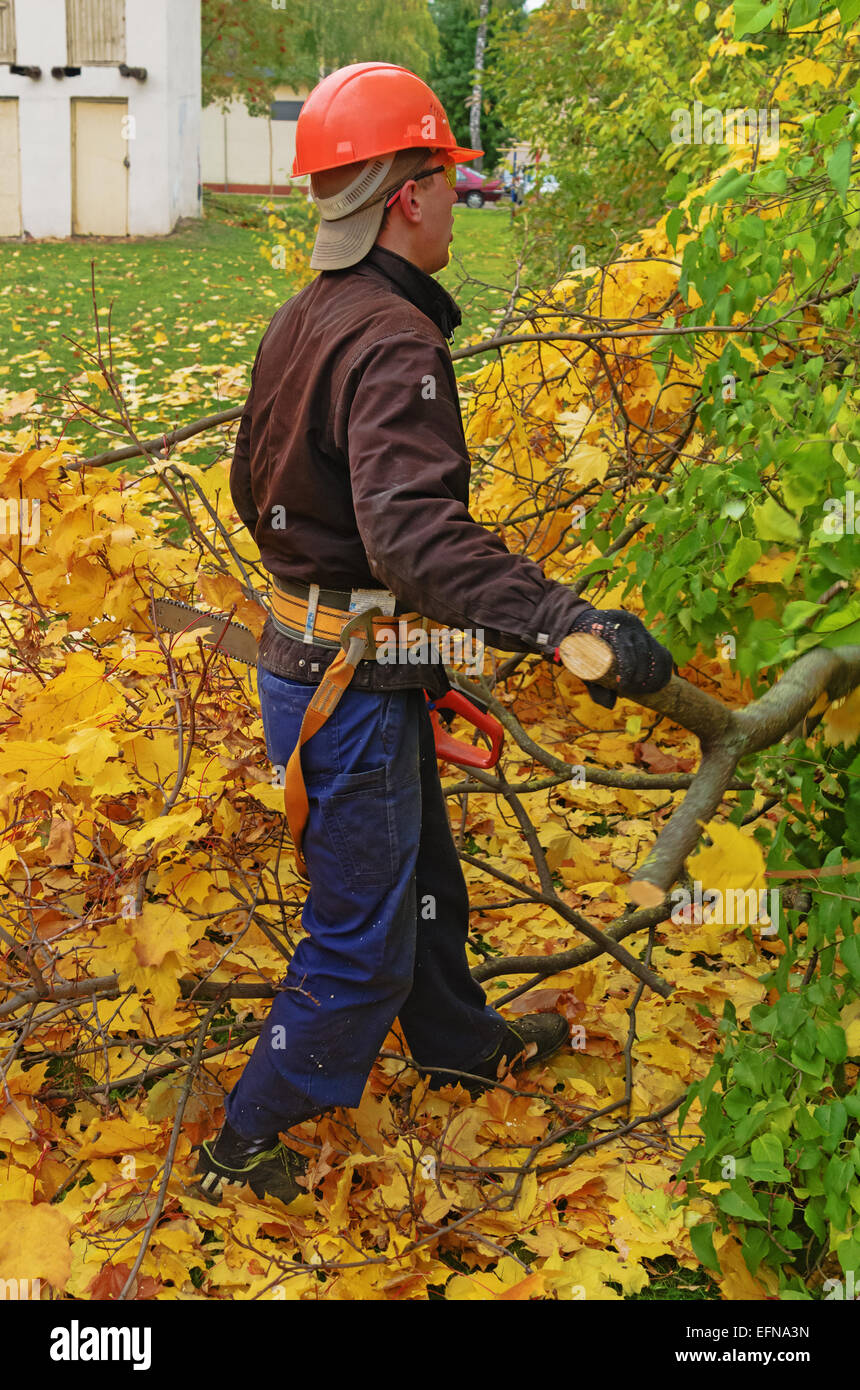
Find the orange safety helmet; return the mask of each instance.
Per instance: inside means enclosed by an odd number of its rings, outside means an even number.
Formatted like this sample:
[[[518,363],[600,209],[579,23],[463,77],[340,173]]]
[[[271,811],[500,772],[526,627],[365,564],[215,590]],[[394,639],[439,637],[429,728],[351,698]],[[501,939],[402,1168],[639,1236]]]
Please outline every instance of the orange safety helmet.
[[[422,145],[441,152],[453,163],[467,162],[484,151],[457,146],[443,106],[430,87],[409,70],[393,64],[369,62],[345,66],[328,75],[311,92],[299,112],[296,133],[296,151],[292,169],[293,176],[308,175]]]

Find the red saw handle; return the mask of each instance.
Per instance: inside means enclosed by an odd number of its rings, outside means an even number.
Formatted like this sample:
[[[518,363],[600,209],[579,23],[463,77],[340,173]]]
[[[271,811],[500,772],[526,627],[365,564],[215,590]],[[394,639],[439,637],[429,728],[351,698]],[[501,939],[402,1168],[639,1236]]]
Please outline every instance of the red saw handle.
[[[427,702],[433,728],[436,753],[439,760],[463,767],[490,768],[496,765],[500,755],[504,737],[504,728],[497,719],[488,712],[483,710],[459,691],[452,690],[436,700]],[[478,747],[456,738],[446,731],[440,721],[438,710],[449,710],[465,719],[490,738],[490,749]]]

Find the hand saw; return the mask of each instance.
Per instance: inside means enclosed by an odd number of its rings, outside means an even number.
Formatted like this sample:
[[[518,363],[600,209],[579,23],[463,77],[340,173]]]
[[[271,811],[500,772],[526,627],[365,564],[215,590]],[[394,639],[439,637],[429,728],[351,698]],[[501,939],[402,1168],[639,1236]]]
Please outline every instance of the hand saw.
[[[216,647],[228,655],[242,661],[251,666],[257,666],[258,642],[250,628],[226,614],[212,614],[175,599],[159,598],[154,600],[155,616],[160,629],[177,633],[190,633],[201,638],[206,645]]]

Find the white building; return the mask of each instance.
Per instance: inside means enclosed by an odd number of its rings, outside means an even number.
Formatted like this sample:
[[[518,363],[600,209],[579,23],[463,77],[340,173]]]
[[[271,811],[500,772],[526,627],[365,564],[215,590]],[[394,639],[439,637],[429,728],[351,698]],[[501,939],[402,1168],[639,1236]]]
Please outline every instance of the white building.
[[[0,0],[0,236],[65,237],[72,235],[154,235],[169,233],[182,216],[200,216],[201,0]]]
[[[202,178],[205,187],[220,191],[287,194],[296,186],[291,183],[298,115],[306,95],[286,86],[275,87],[269,116],[251,116],[242,100],[234,100],[225,108],[212,104],[204,108],[202,118]]]

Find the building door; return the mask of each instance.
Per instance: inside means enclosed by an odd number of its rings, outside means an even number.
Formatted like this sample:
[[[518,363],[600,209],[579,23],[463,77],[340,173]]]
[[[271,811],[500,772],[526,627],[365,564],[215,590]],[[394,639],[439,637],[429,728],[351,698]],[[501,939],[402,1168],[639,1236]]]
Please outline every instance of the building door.
[[[18,122],[18,99],[2,99],[0,103],[0,236],[19,236],[22,230],[21,221],[19,141]]]
[[[75,99],[72,103],[73,233],[80,235],[126,236],[128,232],[128,176],[130,144],[128,138],[128,101]]]

